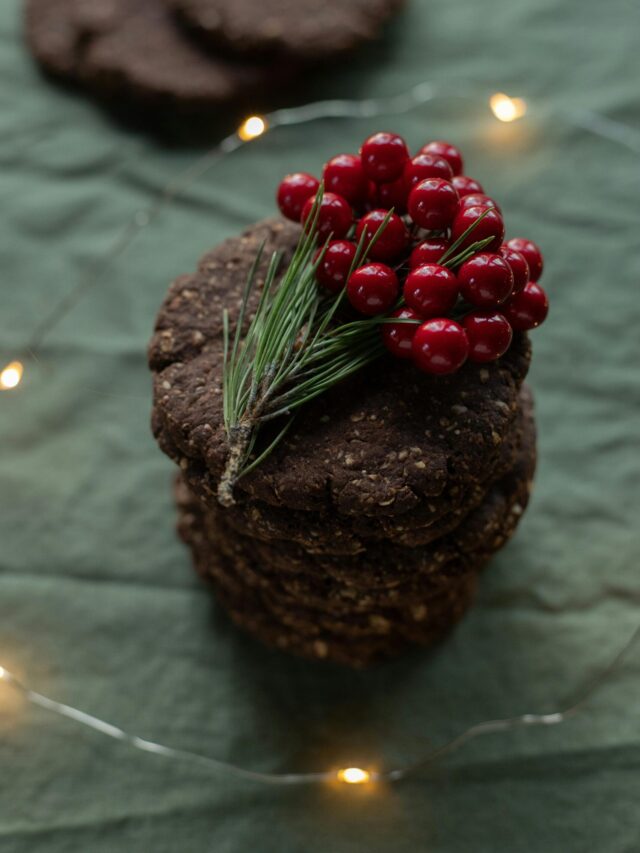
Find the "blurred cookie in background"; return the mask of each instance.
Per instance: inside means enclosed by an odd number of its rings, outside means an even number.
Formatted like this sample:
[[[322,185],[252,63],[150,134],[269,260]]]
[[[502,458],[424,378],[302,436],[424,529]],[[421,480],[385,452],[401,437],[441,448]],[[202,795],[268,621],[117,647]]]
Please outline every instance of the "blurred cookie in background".
[[[255,96],[258,90],[282,84],[287,74],[281,66],[233,61],[201,48],[176,22],[164,0],[26,0],[26,37],[33,54],[45,70],[58,77],[81,84],[83,88],[114,103],[131,104],[175,112],[205,112],[221,105]]]
[[[302,62],[313,62],[347,52],[380,36],[387,21],[402,6],[403,0],[166,0],[180,16],[206,43],[236,55],[287,56]]]
[[[203,0],[199,3],[183,3],[178,0],[25,0],[25,37],[32,54],[45,72],[100,99],[117,116],[182,141],[191,141],[220,133],[220,122],[236,121],[244,114],[294,103],[318,60],[373,38],[402,0],[359,0],[355,2],[270,0]],[[209,26],[219,20],[221,26]]]

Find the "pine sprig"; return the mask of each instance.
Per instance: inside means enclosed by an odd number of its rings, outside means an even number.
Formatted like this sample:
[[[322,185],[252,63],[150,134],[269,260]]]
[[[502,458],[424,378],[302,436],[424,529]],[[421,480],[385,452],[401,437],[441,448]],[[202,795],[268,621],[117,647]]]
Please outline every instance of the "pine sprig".
[[[218,501],[225,506],[233,505],[233,488],[238,479],[262,463],[287,433],[299,408],[380,357],[385,351],[381,341],[380,325],[391,320],[387,317],[379,316],[339,322],[338,310],[345,300],[345,289],[337,296],[328,297],[322,294],[316,283],[315,272],[326,250],[326,243],[317,259],[317,223],[322,193],[321,187],[308,221],[289,264],[276,285],[282,259],[281,251],[272,255],[255,312],[243,337],[242,332],[264,251],[264,244],[259,250],[249,273],[235,327],[232,335],[228,310],[223,311],[223,418],[228,444],[228,456],[218,490]],[[443,255],[440,263],[453,268],[486,246],[492,238],[480,241],[461,251],[457,251],[482,216]],[[362,234],[350,271],[362,264],[389,221],[391,210],[371,239]],[[267,447],[252,458],[259,432],[263,424],[280,419],[284,423]]]

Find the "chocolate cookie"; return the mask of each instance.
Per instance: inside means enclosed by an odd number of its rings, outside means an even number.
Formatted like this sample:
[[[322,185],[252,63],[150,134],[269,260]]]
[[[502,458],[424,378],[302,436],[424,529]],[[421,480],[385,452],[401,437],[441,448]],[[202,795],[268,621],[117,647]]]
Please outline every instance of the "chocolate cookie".
[[[436,378],[420,373],[413,366],[385,357],[315,400],[301,411],[289,433],[270,456],[235,487],[238,502],[259,501],[274,507],[326,513],[336,519],[367,516],[372,519],[405,517],[407,522],[455,493],[487,480],[515,419],[519,390],[529,366],[530,350],[526,335],[516,335],[509,351],[501,359],[484,366],[468,363],[453,376]],[[222,309],[227,306],[233,319],[237,314],[242,286],[263,240],[266,251],[256,279],[261,282],[272,251],[282,249],[285,266],[296,245],[299,227],[273,218],[254,226],[241,237],[227,240],[203,258],[195,274],[180,277],[172,286],[160,311],[148,353],[154,375],[153,430],[161,446],[189,475],[190,484],[197,480],[212,502],[226,459],[226,444],[221,415]]]
[[[250,592],[236,597],[220,587],[217,592],[216,598],[224,607],[231,620],[241,629],[249,633],[264,644],[292,654],[314,660],[326,660],[354,668],[362,668],[399,654],[408,647],[408,643],[400,637],[376,636],[346,641],[330,635],[324,635],[313,638],[297,633],[290,628],[276,622],[272,614],[267,611],[259,596]],[[442,636],[450,626],[438,632],[434,631],[434,642]]]
[[[26,0],[26,38],[36,59],[50,73],[77,83],[121,106],[132,103],[173,111],[195,111],[204,114],[213,107],[235,101],[284,80],[285,68],[273,65],[265,66],[247,62],[239,63],[205,51],[187,35],[174,19],[164,0]]]
[[[379,35],[385,23],[402,4],[402,0],[325,0],[320,3],[315,0],[166,0],[197,33],[211,45],[229,50],[235,54],[260,55],[287,55],[306,62],[322,59],[346,52]]]
[[[182,480],[178,482],[176,492],[180,515],[179,530],[184,541],[191,546],[197,556],[196,566],[204,578],[215,577],[217,556],[220,552],[235,564],[237,577],[248,586],[290,599],[290,603],[322,608],[344,616],[373,609],[402,606],[418,603],[443,591],[456,579],[477,571],[512,534],[527,504],[535,465],[535,437],[532,431],[514,469],[492,488],[482,504],[466,517],[458,529],[424,548],[409,549],[382,543],[355,557],[339,557],[311,555],[295,544],[280,542],[269,545],[248,537],[239,537],[226,524],[226,511],[206,508],[188,489]]]
[[[490,557],[511,537],[527,505],[535,463],[535,431],[530,425],[517,465],[491,489],[482,505],[472,512],[455,531],[424,549],[408,549],[382,544],[355,558],[312,557],[302,549],[280,541],[270,546],[247,537],[239,537],[225,525],[226,510],[205,507],[180,480],[177,487],[181,535],[190,546],[198,573],[213,583],[217,595],[237,624],[268,644],[307,657],[326,659],[357,667],[400,653],[409,644],[431,645],[449,630],[471,604],[478,574]]]
[[[309,553],[351,555],[362,552],[374,542],[388,540],[398,545],[411,548],[428,544],[458,526],[467,513],[482,502],[491,484],[511,470],[528,435],[534,436],[533,406],[529,389],[523,386],[518,397],[518,414],[498,452],[494,466],[486,480],[475,482],[465,489],[453,486],[436,501],[426,503],[408,516],[372,518],[368,516],[338,517],[329,511],[315,512],[293,510],[283,507],[274,507],[257,500],[243,502],[225,510],[225,522],[240,535],[275,543],[284,540],[297,543]],[[190,487],[206,504],[215,505],[216,500],[203,485],[201,474],[202,466],[187,460],[181,467],[183,475]]]
[[[250,588],[260,599],[266,612],[270,613],[274,621],[293,630],[299,635],[311,637],[332,636],[347,641],[380,636],[399,637],[409,642],[421,644],[430,640],[433,625],[432,620],[433,615],[450,612],[450,605],[462,598],[469,601],[465,593],[471,588],[475,590],[477,571],[453,579],[440,591],[423,597],[411,605],[365,611],[354,611],[346,614],[304,604],[278,591],[269,589]],[[234,574],[235,566],[224,554],[218,553],[214,573],[211,579],[216,590],[223,588],[229,593],[236,595],[248,589]]]
[[[343,665],[360,668],[398,654],[413,642],[418,642],[424,646],[431,645],[443,637],[463,615],[473,599],[476,583],[475,575],[461,583],[455,592],[434,602],[429,612],[429,617],[420,630],[420,640],[414,640],[399,632],[362,632],[354,636],[343,636],[323,629],[311,633],[299,630],[295,625],[283,623],[260,592],[233,584],[232,574],[226,574],[227,581],[216,583],[216,597],[225,608],[231,618],[238,626],[266,644],[297,655],[318,660],[330,660]],[[233,572],[226,558],[220,557],[221,571]],[[301,616],[308,621],[313,616]],[[287,616],[288,623],[294,621]]]

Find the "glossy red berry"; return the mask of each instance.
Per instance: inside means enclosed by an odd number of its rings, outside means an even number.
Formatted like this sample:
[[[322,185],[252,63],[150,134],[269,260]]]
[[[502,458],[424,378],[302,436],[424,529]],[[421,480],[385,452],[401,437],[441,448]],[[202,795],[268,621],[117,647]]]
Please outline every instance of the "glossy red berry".
[[[506,260],[497,254],[483,252],[475,255],[461,266],[458,272],[458,279],[461,293],[464,299],[473,305],[480,307],[494,307],[506,301],[512,292],[514,279],[512,270]]]
[[[456,303],[459,291],[459,284],[455,275],[448,268],[435,264],[426,264],[411,271],[405,281],[403,291],[405,302],[424,319],[442,316],[448,314]]]
[[[449,241],[443,238],[432,238],[422,242],[415,247],[412,252],[409,259],[409,264],[410,270],[425,264],[439,263],[443,255],[448,249],[450,245]]]
[[[386,210],[377,209],[365,215],[358,223],[356,233],[356,243],[360,240],[364,231],[366,234],[364,247],[366,252],[369,243],[383,225],[385,218],[389,216],[389,220],[382,231],[377,237],[373,246],[367,252],[367,256],[374,260],[391,260],[398,257],[406,248],[409,240],[409,234],[405,225],[401,218],[395,213],[389,214]]]
[[[447,160],[432,153],[421,153],[408,160],[404,168],[404,178],[409,188],[411,188],[425,179],[434,177],[449,181],[453,179],[453,173],[450,165]]]
[[[346,200],[337,194],[325,192],[321,201],[316,225],[318,237],[323,241],[331,235],[337,238],[344,237],[352,225],[353,217],[352,209]],[[315,195],[305,201],[301,216],[301,221],[304,226],[311,215],[315,200]]]
[[[355,243],[345,240],[337,240],[329,243],[316,270],[316,279],[322,286],[331,292],[340,292],[346,284],[357,249]],[[322,252],[322,248],[316,255],[316,260]]]
[[[510,347],[513,335],[512,328],[509,322],[503,314],[490,311],[478,311],[470,313],[464,317],[463,322],[469,345],[469,360],[476,362],[486,362],[495,360],[502,356]]]
[[[503,244],[499,251],[501,255],[507,262],[512,270],[514,277],[513,293],[517,293],[524,289],[525,286],[530,279],[530,272],[529,267],[524,255],[514,249],[510,248],[507,244]]]
[[[456,214],[459,198],[457,193],[452,183],[438,178],[429,178],[414,186],[409,195],[408,208],[410,216],[417,225],[428,230],[442,230],[449,227]]]
[[[453,174],[457,175],[461,173],[463,169],[463,161],[462,154],[456,146],[444,141],[431,141],[421,148],[421,153],[430,153],[439,156],[448,161],[451,167]]]
[[[343,197],[352,205],[356,206],[363,203],[366,199],[368,190],[368,180],[366,176],[359,156],[351,154],[341,154],[334,157],[325,164],[323,174],[325,190],[335,193]]]
[[[418,327],[420,319],[414,311],[404,306],[388,315],[392,318],[419,321],[415,323],[381,323],[381,335],[383,343],[388,350],[395,356],[404,359],[412,358],[412,341]]]
[[[496,209],[476,206],[475,207],[461,208],[456,215],[452,225],[451,238],[453,242],[459,239],[469,227],[477,223],[473,229],[464,239],[460,245],[460,250],[468,247],[477,242],[489,237],[494,238],[485,248],[486,252],[499,248],[504,238],[504,221]]]
[[[455,175],[452,182],[461,198],[467,195],[480,193],[484,195],[484,190],[479,182],[467,176],[457,174],[459,175]]]
[[[398,280],[394,270],[384,264],[378,263],[370,263],[355,270],[350,277],[347,286],[347,296],[352,306],[361,313],[370,316],[380,314],[389,310],[397,299],[398,293]]]
[[[389,210],[393,208],[394,212],[401,215],[405,214],[407,209],[408,187],[403,177],[391,182],[377,185],[377,192],[376,197],[377,203],[377,207]]]
[[[502,309],[504,313],[514,330],[523,331],[532,329],[540,325],[546,318],[549,306],[547,295],[541,286],[536,282],[530,281],[522,291],[514,295]]]
[[[470,206],[493,207],[500,213],[502,213],[501,208],[495,200],[483,193],[472,193],[462,197],[460,203],[461,208],[472,207]]]
[[[541,250],[533,241],[523,238],[512,238],[507,241],[506,245],[523,255],[529,266],[531,281],[538,281],[542,274],[544,264]]]
[[[386,132],[378,132],[369,137],[362,145],[360,153],[363,167],[368,177],[377,183],[385,183],[395,180],[401,176],[409,154],[405,141],[399,135]]]
[[[447,318],[439,318],[429,320],[419,326],[414,336],[412,344],[412,353],[415,364],[422,370],[431,374],[442,375],[452,373],[461,367],[468,355],[468,343],[465,331],[457,322]]]
[[[281,182],[277,191],[277,203],[280,210],[285,217],[296,222],[300,221],[302,210],[306,201],[317,193],[319,185],[318,179],[308,173],[294,173],[286,176]]]

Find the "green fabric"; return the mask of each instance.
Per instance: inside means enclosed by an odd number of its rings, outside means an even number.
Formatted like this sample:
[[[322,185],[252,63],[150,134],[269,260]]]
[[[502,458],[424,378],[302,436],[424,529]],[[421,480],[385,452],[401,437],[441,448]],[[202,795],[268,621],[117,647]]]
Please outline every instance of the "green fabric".
[[[630,635],[638,619],[639,325],[638,179],[640,175],[639,6],[632,0],[526,0],[443,3],[415,0],[384,43],[309,83],[308,97],[369,97],[399,92],[424,79],[444,85],[450,96],[402,116],[335,120],[273,132],[208,172],[139,237],[48,339],[18,392],[0,394],[0,661],[38,690],[144,736],[264,770],[317,769],[348,763],[391,766],[411,760],[481,719],[553,708],[573,696]],[[511,233],[530,235],[545,247],[553,314],[534,338],[535,361],[531,376],[538,403],[540,464],[534,500],[515,539],[490,567],[475,607],[452,637],[435,651],[357,674],[297,661],[263,649],[231,628],[192,575],[187,554],[175,538],[170,489],[172,467],[155,446],[148,428],[150,397],[143,350],[167,284],[219,239],[273,210],[273,189],[280,175],[297,167],[314,170],[333,152],[353,149],[368,131],[395,127],[414,145],[433,137],[458,139],[468,153],[469,169],[503,202]],[[565,726],[486,737],[404,784],[375,791],[262,787],[132,750],[24,704],[0,683],[0,852],[5,853],[88,851],[267,853],[599,851],[639,850],[640,656],[637,649],[587,712]],[[0,4],[0,197],[2,201],[0,343],[8,361],[40,318],[103,255],[123,224],[197,157],[195,152],[169,150],[115,126],[87,101],[52,86],[36,73],[21,43],[18,2]],[[531,103],[527,120],[498,126],[485,104],[494,89],[522,95]],[[606,141],[566,122],[588,107],[630,127],[603,126],[621,141]]]

